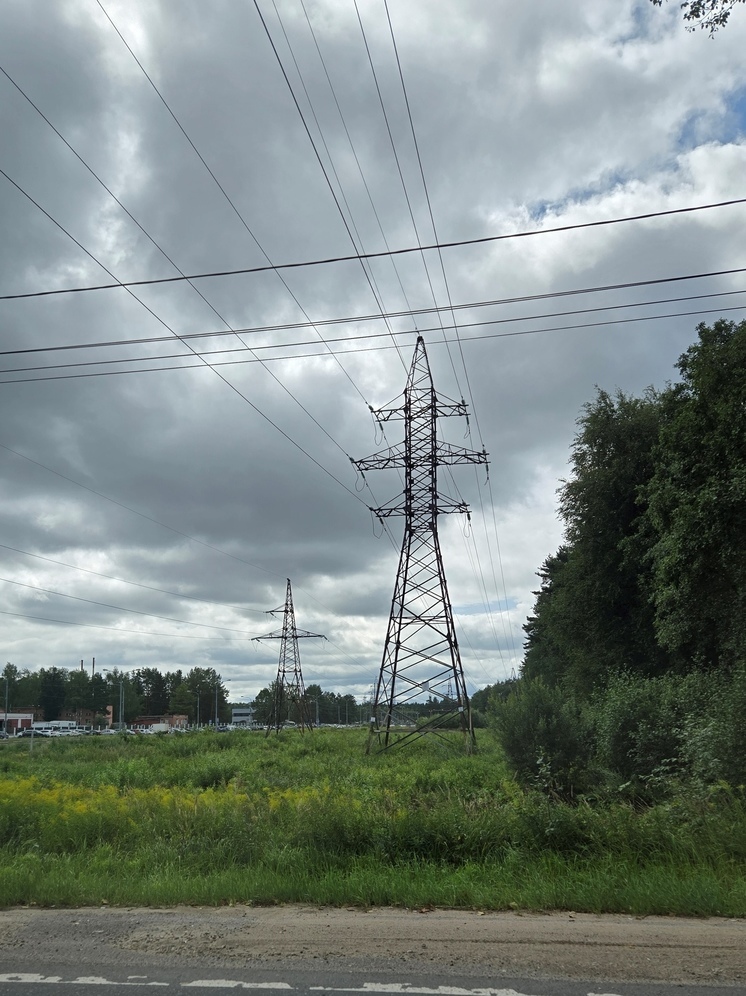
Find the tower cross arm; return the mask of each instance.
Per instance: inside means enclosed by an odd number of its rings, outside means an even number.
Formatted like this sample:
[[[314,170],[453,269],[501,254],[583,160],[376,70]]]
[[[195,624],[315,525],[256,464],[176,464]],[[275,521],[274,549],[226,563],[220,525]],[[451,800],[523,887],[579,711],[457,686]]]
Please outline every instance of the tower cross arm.
[[[405,406],[389,407],[375,409],[369,406],[370,413],[378,423],[382,423],[397,419],[405,419]]]
[[[252,638],[252,642],[257,641],[273,639],[282,639],[287,635],[282,631],[277,631]],[[305,630],[294,629],[293,632],[294,636],[298,638],[305,637],[318,638],[327,639],[325,635],[313,633]]]
[[[456,465],[459,464],[488,464],[488,455],[486,450],[477,451],[443,442],[436,443],[436,456],[438,464]]]
[[[394,468],[403,468],[405,465],[405,447],[403,443],[400,443],[387,448],[369,456],[358,460],[351,460],[356,469],[360,471]]]
[[[282,639],[283,635],[283,631],[277,631],[259,636],[252,638],[252,642],[270,639]]]
[[[464,417],[468,416],[468,412],[466,404],[463,400],[459,402],[444,401],[435,396],[435,412],[438,417],[462,416]]]

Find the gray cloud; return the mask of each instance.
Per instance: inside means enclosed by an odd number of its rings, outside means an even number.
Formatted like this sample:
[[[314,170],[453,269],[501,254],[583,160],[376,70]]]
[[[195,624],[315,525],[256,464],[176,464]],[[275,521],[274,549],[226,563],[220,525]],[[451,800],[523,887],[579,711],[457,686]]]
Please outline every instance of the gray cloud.
[[[0,465],[0,540],[3,550],[5,657],[20,666],[75,665],[81,657],[130,668],[212,666],[232,677],[235,694],[253,694],[274,676],[277,646],[248,642],[274,625],[262,612],[283,602],[286,577],[293,579],[299,626],[331,636],[302,645],[305,680],[362,695],[378,669],[397,560],[401,523],[392,519],[394,542],[376,536],[367,506],[392,498],[402,486],[394,473],[369,474],[367,491],[348,462],[382,447],[368,411],[401,395],[417,328],[424,333],[438,390],[474,403],[471,444],[491,452],[491,492],[482,469],[455,468],[454,481],[472,507],[472,532],[453,517],[442,522],[442,542],[470,688],[499,679],[517,665],[537,567],[561,539],[554,506],[579,410],[597,385],[637,392],[674,376],[674,361],[692,340],[697,322],[743,302],[743,296],[653,305],[658,300],[741,289],[738,276],[459,311],[461,343],[446,345],[434,315],[391,319],[402,358],[387,338],[354,338],[388,331],[380,319],[279,330],[276,326],[431,307],[448,303],[438,257],[430,251],[427,272],[418,254],[370,263],[373,289],[358,262],[282,272],[290,292],[273,272],[199,281],[199,292],[183,283],[125,290],[0,302],[0,350],[24,350],[163,336],[166,342],[2,355],[4,371],[58,364],[54,370],[0,373]],[[602,0],[588,7],[542,2],[523,7],[407,0],[391,12],[436,229],[442,241],[575,224],[740,197],[746,146],[729,102],[744,88],[744,18],[737,18],[715,42],[684,32],[674,9],[657,11],[645,0]],[[93,0],[13,0],[0,11],[3,66],[183,273],[258,266],[278,262],[349,255],[354,249],[254,9],[225,3],[169,5],[109,2],[106,8],[245,220],[240,221]],[[353,7],[338,0],[305,4],[369,189],[363,183],[299,0],[284,0],[278,7],[326,142],[321,142],[273,8],[260,4],[336,191],[327,147],[342,185],[355,244],[376,251],[400,248],[434,239],[382,4],[371,0],[360,7],[417,229],[413,227]],[[743,207],[443,251],[451,302],[461,304],[725,269],[740,265]],[[120,280],[174,276],[176,268],[130,220],[5,77],[1,77],[2,169]],[[110,281],[105,272],[9,182],[0,176],[2,294]],[[212,354],[210,362],[253,360],[207,369],[177,337],[197,332],[272,328],[191,341],[195,349],[242,351]],[[447,438],[463,443],[464,423],[443,421]],[[13,581],[92,600],[83,602],[21,586]],[[710,315],[643,319],[710,308]],[[348,340],[326,355],[321,338]],[[148,367],[186,365],[196,369],[146,372]],[[633,304],[617,311],[557,314]]]

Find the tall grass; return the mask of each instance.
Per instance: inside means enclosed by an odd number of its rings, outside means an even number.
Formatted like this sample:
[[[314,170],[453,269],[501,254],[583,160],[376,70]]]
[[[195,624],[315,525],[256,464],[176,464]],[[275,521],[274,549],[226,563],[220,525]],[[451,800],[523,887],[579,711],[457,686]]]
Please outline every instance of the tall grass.
[[[527,908],[654,913],[746,915],[746,809],[743,793],[722,788],[704,798],[679,799],[641,810],[623,802],[569,806],[521,789],[509,778],[499,746],[483,734],[478,755],[458,755],[424,739],[402,752],[367,757],[362,732],[331,730],[266,739],[256,734],[54,740],[28,747],[28,741],[3,744],[0,753],[0,904],[152,904],[298,901],[337,904],[432,905],[488,909]]]

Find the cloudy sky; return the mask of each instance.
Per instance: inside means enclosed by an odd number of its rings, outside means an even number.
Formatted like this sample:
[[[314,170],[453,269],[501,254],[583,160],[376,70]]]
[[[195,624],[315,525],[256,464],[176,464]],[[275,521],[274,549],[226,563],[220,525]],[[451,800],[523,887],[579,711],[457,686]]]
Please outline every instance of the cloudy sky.
[[[276,674],[278,644],[250,642],[280,624],[263,612],[284,602],[286,578],[292,578],[298,626],[329,637],[301,645],[305,681],[362,697],[378,674],[403,522],[382,536],[368,509],[394,498],[402,484],[390,471],[357,476],[350,462],[397,440],[393,424],[382,441],[369,412],[401,396],[417,333],[424,336],[437,390],[469,404],[472,418],[442,420],[443,439],[490,452],[490,469],[459,466],[441,474],[443,491],[469,501],[473,514],[441,517],[440,535],[469,691],[503,678],[521,663],[522,625],[531,610],[538,566],[562,539],[555,501],[581,406],[600,388],[636,393],[675,377],[674,363],[704,319],[744,317],[746,273],[710,274],[744,267],[745,204],[624,222],[617,219],[732,201],[746,196],[746,9],[715,37],[685,32],[676,3],[656,9],[647,0],[387,1],[351,0],[6,0],[0,7],[0,352],[1,658],[27,668],[95,661],[99,667],[217,668],[235,699],[252,696]],[[455,242],[467,245],[284,269],[275,266]],[[239,270],[253,272],[43,296],[42,292]]]

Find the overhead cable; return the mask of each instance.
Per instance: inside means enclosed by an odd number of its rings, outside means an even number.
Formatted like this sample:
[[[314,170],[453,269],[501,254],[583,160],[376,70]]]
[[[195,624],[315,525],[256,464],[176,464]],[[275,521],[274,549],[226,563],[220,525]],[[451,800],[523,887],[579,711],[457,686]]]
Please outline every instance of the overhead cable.
[[[600,220],[491,236],[480,237],[370,253],[343,255],[303,261],[217,271],[208,271],[178,276],[129,281],[0,295],[0,300],[10,300],[78,293],[182,282],[192,280],[244,275],[271,271],[310,267],[403,255],[432,250],[465,247],[514,239],[600,227],[738,205],[746,204],[746,197],[713,203]],[[7,174],[0,170],[1,174],[10,180]]]

